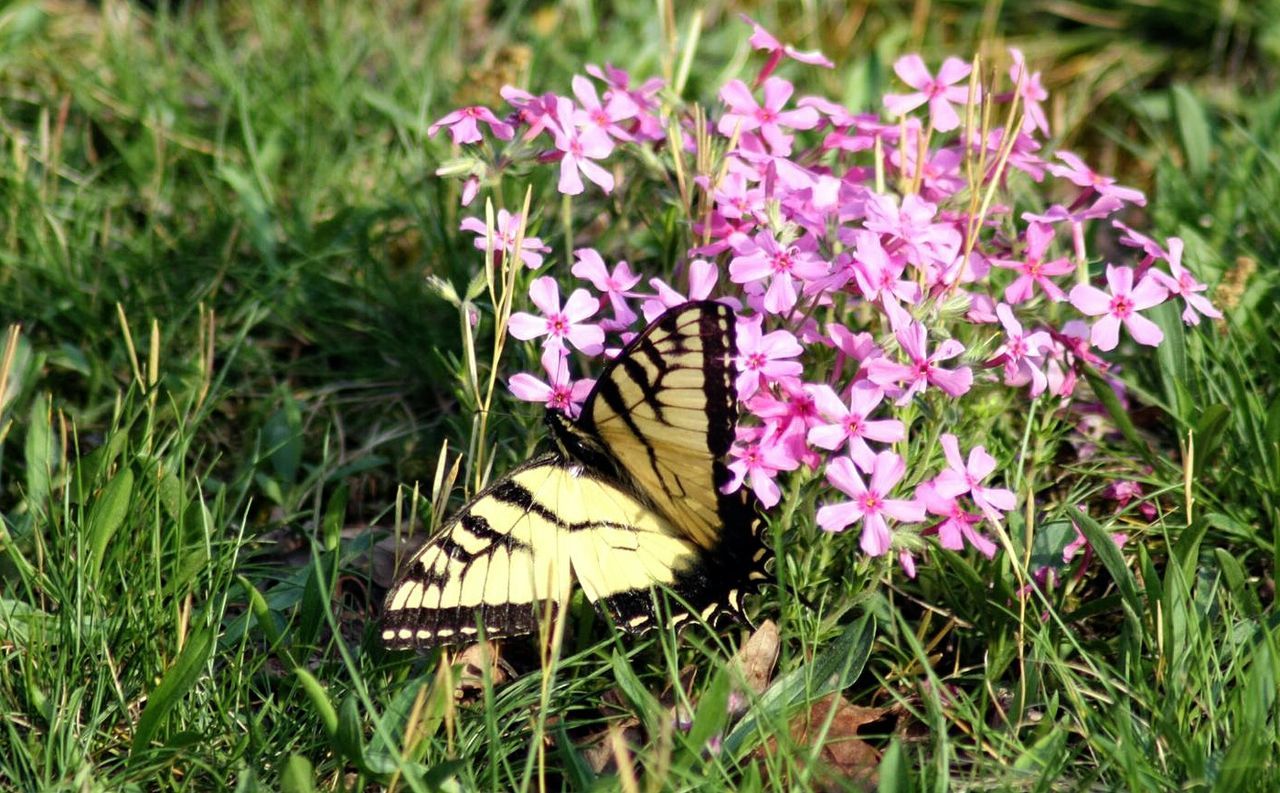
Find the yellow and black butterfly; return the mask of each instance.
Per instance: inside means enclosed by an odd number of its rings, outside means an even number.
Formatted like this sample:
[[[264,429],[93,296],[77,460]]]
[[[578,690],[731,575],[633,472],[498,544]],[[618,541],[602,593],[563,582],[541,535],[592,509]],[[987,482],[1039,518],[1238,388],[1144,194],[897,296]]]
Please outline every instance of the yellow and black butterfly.
[[[735,317],[731,308],[712,301],[689,302],[666,311],[628,344],[603,370],[576,421],[554,409],[546,415],[556,450],[525,463],[474,497],[412,558],[385,600],[381,637],[389,648],[420,648],[476,640],[481,625],[489,638],[530,633],[549,605],[558,608],[570,600],[574,580],[593,603],[627,631],[640,631],[655,622],[654,588],[668,588],[704,619],[723,612],[741,618],[741,594],[760,585],[769,553],[761,539],[756,500],[745,488],[730,495],[720,492],[731,476],[723,460],[733,440],[737,413],[734,387]],[[679,609],[670,620],[677,625],[691,615]]]

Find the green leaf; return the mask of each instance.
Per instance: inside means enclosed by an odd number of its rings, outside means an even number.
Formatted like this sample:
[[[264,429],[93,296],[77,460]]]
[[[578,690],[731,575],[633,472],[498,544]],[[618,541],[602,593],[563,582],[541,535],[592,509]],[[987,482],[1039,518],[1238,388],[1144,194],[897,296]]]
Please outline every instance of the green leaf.
[[[210,628],[199,628],[190,635],[186,645],[173,664],[164,675],[159,685],[147,698],[147,704],[138,720],[131,746],[131,757],[135,757],[147,748],[168,714],[206,670],[215,632]]]
[[[337,711],[332,704],[324,687],[309,671],[300,667],[295,667],[294,672],[311,702],[327,735],[331,738],[336,737],[339,727],[339,719]]]
[[[291,395],[286,393],[283,399],[283,404],[266,421],[263,430],[263,443],[268,455],[269,460],[277,479],[288,485],[296,483],[301,460],[303,448],[301,413],[298,403]]]
[[[1180,142],[1186,159],[1187,172],[1193,178],[1202,178],[1209,169],[1212,138],[1210,126],[1202,104],[1198,98],[1184,85],[1179,84],[1171,87],[1172,112],[1177,125]]]
[[[97,582],[108,545],[127,517],[132,497],[134,485],[134,475],[131,467],[125,466],[120,469],[95,500],[89,514],[88,529],[91,581]]]
[[[334,738],[334,747],[351,761],[362,768],[364,764],[364,736],[363,725],[355,695],[350,693],[343,701],[338,712],[338,725]]]
[[[1108,572],[1117,585],[1127,616],[1141,635],[1141,618],[1144,608],[1135,578],[1125,562],[1122,552],[1108,532],[1090,516],[1080,510],[1072,517]]]
[[[698,704],[691,727],[687,736],[688,744],[697,751],[701,751],[707,744],[709,740],[723,729],[728,719],[728,704],[731,688],[731,679],[728,665],[719,668],[708,687],[703,692]]]
[[[313,793],[315,780],[313,767],[309,759],[303,756],[292,753],[288,758],[281,773],[280,782],[280,790],[284,793]]]
[[[877,770],[879,777],[877,788],[878,793],[907,793],[915,789],[912,785],[909,768],[899,739],[894,737],[882,757]]]
[[[42,509],[51,489],[51,477],[53,461],[52,431],[50,424],[50,410],[47,397],[43,394],[34,397],[28,416],[28,428],[24,448],[26,468],[26,500],[33,510]]]
[[[1110,384],[1095,371],[1086,367],[1083,371],[1095,395],[1106,409],[1109,416],[1136,452],[1141,455],[1147,463],[1162,471],[1170,471],[1170,465],[1168,461],[1156,456],[1142,437],[1133,423],[1126,408],[1121,404]]]

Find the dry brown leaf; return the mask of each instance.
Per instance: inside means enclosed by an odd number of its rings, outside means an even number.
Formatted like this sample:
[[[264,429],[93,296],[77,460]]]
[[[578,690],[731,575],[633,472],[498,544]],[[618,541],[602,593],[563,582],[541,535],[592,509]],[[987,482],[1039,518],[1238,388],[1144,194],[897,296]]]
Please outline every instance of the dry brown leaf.
[[[735,658],[735,663],[742,672],[743,681],[752,692],[758,695],[764,691],[768,684],[779,654],[780,642],[777,625],[771,620],[767,620],[752,634],[739,650]]]
[[[486,658],[489,664],[490,680],[495,687],[506,682],[509,677],[506,666],[501,659],[498,644],[493,641],[469,645],[453,659],[454,664],[461,666],[454,692],[455,699],[464,699],[483,690],[484,670]]]
[[[788,728],[792,743],[797,746],[810,746],[822,737],[823,741],[818,757],[821,765],[813,777],[820,790],[846,790],[848,781],[869,789],[874,789],[877,781],[877,770],[881,754],[879,750],[859,737],[858,731],[862,726],[880,720],[888,711],[883,708],[868,708],[852,705],[842,695],[833,694],[814,703],[805,711],[792,718]],[[755,753],[760,758],[778,751],[778,741],[772,738]],[[822,730],[834,706],[835,711],[829,728],[823,737]]]

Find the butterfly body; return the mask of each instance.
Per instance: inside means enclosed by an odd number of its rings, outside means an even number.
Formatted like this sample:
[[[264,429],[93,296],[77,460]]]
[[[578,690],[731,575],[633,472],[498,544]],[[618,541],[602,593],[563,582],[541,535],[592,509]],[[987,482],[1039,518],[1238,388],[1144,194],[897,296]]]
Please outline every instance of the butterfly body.
[[[748,491],[721,492],[730,475],[723,460],[731,442],[737,414],[733,388],[734,318],[730,309],[715,302],[686,303],[662,314],[607,364],[576,420],[554,409],[546,414],[555,451],[523,464],[473,498],[418,552],[387,596],[381,636],[391,648],[418,648],[474,640],[481,624],[489,638],[532,632],[548,605],[557,608],[570,599],[575,582],[594,605],[607,611],[619,627],[636,632],[655,622],[653,587],[667,587],[702,617],[723,611],[741,616],[740,594],[759,585],[768,553],[760,538],[756,503]],[[679,610],[671,622],[685,621],[691,614]]]

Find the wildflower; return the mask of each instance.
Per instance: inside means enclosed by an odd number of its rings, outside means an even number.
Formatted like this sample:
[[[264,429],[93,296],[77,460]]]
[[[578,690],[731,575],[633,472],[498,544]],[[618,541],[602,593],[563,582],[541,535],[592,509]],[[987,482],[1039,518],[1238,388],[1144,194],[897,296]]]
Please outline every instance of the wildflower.
[[[874,460],[869,484],[864,484],[853,461],[847,457],[837,457],[828,465],[827,478],[830,483],[854,500],[825,505],[819,508],[816,519],[818,525],[826,531],[840,532],[856,521],[862,520],[860,544],[863,551],[872,556],[879,556],[887,553],[891,546],[892,539],[885,517],[891,517],[904,522],[917,522],[924,519],[925,511],[918,501],[886,498],[905,475],[905,463],[902,458],[890,451],[881,451]]]
[[[1020,260],[993,259],[995,266],[1016,271],[1020,274],[1005,290],[1004,295],[1007,302],[1015,306],[1030,299],[1034,296],[1034,287],[1038,286],[1051,301],[1060,302],[1066,299],[1066,293],[1048,277],[1070,274],[1075,268],[1065,257],[1044,262],[1046,251],[1054,238],[1052,226],[1038,222],[1031,222],[1025,233],[1026,246]]]
[[[501,208],[497,214],[494,230],[493,246],[495,251],[511,256],[516,253],[515,245],[524,225],[521,213],[513,213]],[[543,254],[551,250],[540,238],[533,236],[525,236],[521,242],[519,254],[522,262],[528,269],[537,269],[543,262]],[[460,225],[461,230],[469,231],[478,235],[474,243],[475,247],[480,250],[486,250],[488,243],[488,230],[484,221],[474,217],[463,219]]]
[[[549,346],[542,352],[541,363],[549,378],[547,383],[527,373],[518,373],[509,379],[509,389],[519,400],[545,403],[548,408],[558,410],[572,417],[576,415],[596,382],[592,379],[571,380],[566,358],[566,351],[559,347]]]
[[[512,127],[499,119],[491,110],[482,106],[471,106],[452,111],[432,124],[428,129],[428,136],[433,137],[442,127],[448,127],[453,143],[458,144],[478,143],[484,140],[479,126],[482,122],[488,125],[495,136],[502,140],[510,140],[514,134]]]
[[[643,82],[637,87],[632,87],[629,73],[610,64],[606,64],[603,68],[590,63],[586,68],[587,73],[609,86],[607,96],[618,94],[625,95],[636,106],[637,111],[630,134],[634,141],[658,141],[665,138],[666,130],[663,121],[659,116],[660,106],[656,96],[666,83],[660,78],[654,77]]]
[[[599,253],[591,248],[580,248],[575,251],[576,262],[571,271],[573,275],[591,282],[594,286],[610,304],[614,314],[613,329],[624,329],[633,324],[636,318],[636,314],[627,303],[627,299],[637,297],[630,291],[640,280],[640,276],[632,273],[627,261],[619,261],[611,274]]]
[[[913,282],[901,279],[906,263],[902,258],[890,256],[885,250],[877,233],[865,230],[853,231],[855,250],[852,257],[854,277],[864,298],[870,301],[877,301],[883,304],[889,301],[901,301],[909,305],[915,304],[921,297],[919,287]]]
[[[1167,274],[1157,269],[1151,270],[1151,274],[1170,294],[1180,296],[1186,305],[1181,317],[1186,325],[1199,325],[1202,315],[1215,319],[1221,318],[1222,314],[1200,293],[1206,291],[1208,286],[1197,281],[1190,271],[1181,265],[1181,259],[1184,246],[1181,238],[1171,237],[1168,241],[1168,252],[1166,260],[1172,275]]]
[[[936,364],[960,355],[966,348],[956,339],[949,339],[941,343],[932,355],[927,355],[926,342],[927,331],[923,323],[910,322],[895,331],[895,337],[910,360],[910,364],[900,364],[886,358],[878,358],[868,363],[868,378],[874,383],[883,387],[904,383],[908,385],[896,403],[903,406],[918,392],[923,390],[929,385],[935,385],[952,397],[963,395],[971,388],[973,377],[969,366],[951,370],[941,369]]]
[[[768,51],[768,59],[756,78],[757,86],[771,74],[784,55],[798,62],[830,68],[834,68],[834,64],[819,51],[799,51],[790,45],[783,45],[761,25],[744,13],[740,13],[739,18],[751,26],[753,31],[748,43],[755,49]]]
[[[555,137],[555,147],[563,153],[560,166],[559,192],[568,195],[577,195],[583,193],[584,187],[578,171],[608,194],[614,187],[613,175],[593,161],[609,156],[613,149],[613,144],[607,134],[594,125],[580,126],[575,122],[572,101],[561,96],[557,103]]]
[[[992,541],[975,528],[982,520],[982,515],[964,510],[956,496],[947,496],[940,493],[932,482],[924,482],[917,488],[916,495],[929,513],[944,519],[929,531],[936,531],[941,546],[947,550],[962,551],[966,540],[981,553],[989,559],[994,557],[997,547]]]
[[[883,390],[867,381],[860,381],[850,389],[848,406],[844,403],[830,386],[822,385],[810,387],[819,414],[826,423],[819,423],[808,431],[807,439],[810,444],[826,450],[835,450],[847,443],[849,456],[863,472],[870,472],[876,455],[867,443],[868,439],[884,443],[893,443],[905,439],[905,428],[901,421],[895,419],[867,420],[885,396]]]
[[[1048,98],[1048,93],[1041,83],[1041,72],[1031,73],[1026,64],[1025,57],[1019,49],[1010,46],[1009,51],[1012,62],[1008,74],[1015,87],[1015,92],[1022,97],[1023,117],[1022,131],[1029,134],[1038,131],[1045,136],[1049,135],[1048,121],[1041,103]]]
[[[1004,364],[1005,385],[1020,386],[1031,383],[1031,396],[1037,396],[1045,390],[1048,384],[1046,376],[1040,367],[1052,343],[1050,335],[1044,331],[1026,333],[1008,305],[1001,303],[996,308],[996,313],[1006,332],[1005,342],[996,352],[993,360]]]
[[[582,324],[585,319],[595,314],[598,309],[598,302],[584,289],[575,290],[561,309],[558,283],[553,277],[546,276],[533,280],[529,290],[530,299],[544,314],[540,317],[524,312],[517,312],[510,317],[509,328],[512,335],[521,340],[529,340],[545,335],[549,338],[543,344],[562,350],[566,341],[588,355],[597,355],[603,350],[604,332],[598,325]]]
[[[788,360],[801,354],[803,349],[792,333],[785,330],[778,330],[762,335],[762,319],[757,317],[753,320],[739,321],[737,325],[738,366],[740,372],[735,383],[739,398],[745,400],[766,384],[769,379],[800,376],[804,368],[799,361]]]
[[[611,91],[606,102],[602,104],[592,82],[577,74],[572,80],[573,92],[582,108],[575,113],[575,120],[584,125],[591,125],[614,138],[625,141],[631,141],[633,136],[619,123],[634,118],[640,110],[633,100],[624,92]]]
[[[655,290],[656,294],[643,302],[642,311],[646,321],[651,321],[667,309],[680,305],[686,302],[707,299],[711,294],[718,280],[719,270],[715,264],[701,259],[690,261],[687,269],[689,286],[687,295],[679,293],[660,279],[654,277],[648,282]],[[737,301],[731,298],[725,298],[722,302],[737,306]]]
[[[1113,350],[1118,344],[1119,327],[1122,323],[1136,342],[1150,346],[1158,345],[1163,339],[1163,333],[1156,324],[1136,312],[1162,303],[1167,297],[1167,289],[1149,275],[1143,277],[1135,287],[1133,268],[1108,265],[1105,271],[1110,293],[1088,284],[1078,284],[1070,292],[1070,303],[1086,316],[1102,316],[1092,325],[1090,337],[1093,345],[1104,351]]]
[[[995,470],[996,460],[981,445],[971,448],[967,462],[961,457],[956,436],[947,432],[939,438],[949,467],[937,475],[932,481],[932,487],[940,498],[956,498],[967,493],[992,523],[998,524],[1002,518],[1002,513],[1012,510],[1016,505],[1016,498],[1009,489],[987,487],[981,483]]]
[[[757,132],[766,141],[776,154],[785,155],[790,153],[792,138],[783,128],[806,130],[812,128],[819,123],[819,114],[811,107],[802,107],[787,111],[782,109],[795,89],[788,81],[772,76],[763,83],[764,105],[758,103],[747,86],[741,80],[732,80],[721,89],[720,97],[729,109],[720,119],[716,129],[723,135],[731,137],[737,129],[740,133]]]
[[[1085,162],[1075,154],[1060,151],[1056,153],[1056,157],[1067,165],[1048,164],[1047,168],[1053,175],[1066,179],[1076,185],[1086,189],[1084,196],[1095,194],[1142,206],[1146,203],[1145,197],[1141,191],[1117,185],[1117,180],[1098,173],[1089,168]]]
[[[554,126],[559,97],[551,93],[536,97],[528,92],[511,86],[504,86],[499,93],[516,111],[515,118],[528,127],[521,140],[530,141],[537,137],[543,130]]]
[[[940,132],[947,132],[960,127],[960,118],[952,103],[967,104],[969,100],[969,87],[965,85],[953,85],[968,76],[971,71],[970,65],[955,57],[947,58],[940,67],[936,79],[932,76],[919,55],[911,54],[899,58],[894,64],[894,72],[909,86],[916,89],[915,93],[901,95],[888,93],[884,98],[884,105],[893,115],[903,115],[926,103],[929,103],[930,121],[934,129]],[[980,101],[980,96],[974,95],[973,102]]]
[[[763,507],[769,508],[777,504],[781,497],[781,491],[775,480],[780,471],[795,469],[796,464],[780,444],[767,442],[758,431],[744,433],[739,429],[739,439],[730,449],[730,461],[727,466],[733,477],[723,488],[723,492],[730,493],[740,489],[747,481]]]
[[[803,237],[794,244],[785,246],[779,243],[772,233],[766,230],[751,238],[736,234],[730,241],[736,254],[729,264],[730,279],[736,283],[747,284],[768,278],[769,285],[764,297],[764,309],[770,313],[788,313],[795,305],[798,297],[794,279],[809,280],[827,275],[828,265],[815,253],[816,243],[810,236]]]

